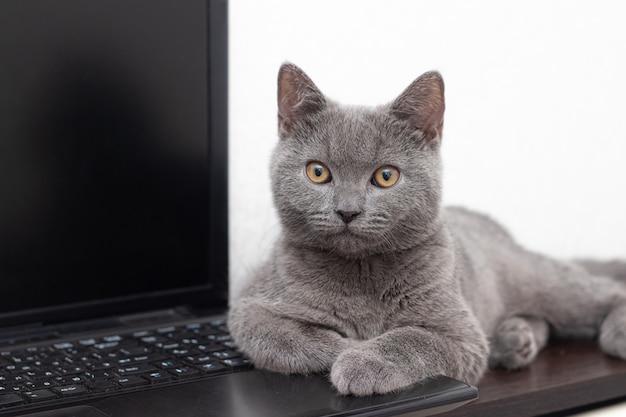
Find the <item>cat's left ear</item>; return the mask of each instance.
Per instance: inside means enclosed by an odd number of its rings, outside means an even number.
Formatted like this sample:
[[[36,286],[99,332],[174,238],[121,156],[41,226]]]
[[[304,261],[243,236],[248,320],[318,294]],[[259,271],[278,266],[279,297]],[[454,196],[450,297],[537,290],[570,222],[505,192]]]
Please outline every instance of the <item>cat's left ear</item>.
[[[296,124],[302,119],[308,115],[321,110],[326,106],[326,98],[308,76],[298,67],[290,63],[285,63],[280,67],[278,78],[278,120],[279,134],[282,139],[291,135]]]
[[[440,141],[443,128],[443,117],[445,108],[443,79],[439,73],[434,71],[425,73],[415,80],[391,105],[391,112],[399,119],[408,121],[412,128],[419,130],[424,133],[424,139],[429,142]]]

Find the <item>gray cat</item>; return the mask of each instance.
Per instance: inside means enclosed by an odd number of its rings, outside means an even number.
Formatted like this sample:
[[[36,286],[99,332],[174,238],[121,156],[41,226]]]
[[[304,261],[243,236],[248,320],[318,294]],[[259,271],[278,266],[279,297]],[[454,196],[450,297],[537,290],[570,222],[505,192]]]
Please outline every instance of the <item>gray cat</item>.
[[[444,109],[444,86],[440,74],[431,71],[418,78],[392,103],[374,108],[341,106],[324,96],[302,70],[291,64],[282,65],[278,75],[278,123],[280,139],[270,165],[274,200],[283,227],[271,257],[254,275],[240,297],[230,305],[229,325],[236,342],[258,368],[280,372],[305,374],[327,372],[339,393],[362,396],[399,390],[429,376],[441,374],[476,384],[489,365],[513,369],[527,366],[546,343],[550,334],[560,337],[596,337],[603,351],[626,360],[626,285],[613,278],[591,275],[578,264],[557,261],[529,251],[516,244],[506,230],[487,217],[461,208],[442,208],[440,149]],[[621,263],[615,269],[626,270]]]

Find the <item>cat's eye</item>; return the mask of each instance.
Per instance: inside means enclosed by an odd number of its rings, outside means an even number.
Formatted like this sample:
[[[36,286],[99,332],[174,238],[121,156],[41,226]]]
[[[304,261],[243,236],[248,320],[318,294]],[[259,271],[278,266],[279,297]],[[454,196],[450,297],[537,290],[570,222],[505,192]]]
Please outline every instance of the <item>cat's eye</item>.
[[[313,161],[308,163],[306,167],[306,174],[309,179],[313,182],[317,184],[321,184],[328,183],[332,179],[330,171],[323,163],[317,161]]]
[[[377,186],[383,188],[387,188],[392,186],[396,184],[400,177],[400,173],[398,169],[392,166],[384,166],[377,169],[372,178],[372,183]]]

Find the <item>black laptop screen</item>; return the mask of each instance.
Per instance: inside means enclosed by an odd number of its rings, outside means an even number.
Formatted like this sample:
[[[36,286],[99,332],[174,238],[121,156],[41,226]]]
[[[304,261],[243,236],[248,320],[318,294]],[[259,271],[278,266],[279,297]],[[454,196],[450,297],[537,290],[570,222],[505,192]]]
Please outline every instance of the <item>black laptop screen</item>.
[[[0,4],[0,240],[0,316],[21,311],[124,298],[210,287],[210,203],[211,197],[210,132],[210,54],[207,1],[104,0],[3,0]]]

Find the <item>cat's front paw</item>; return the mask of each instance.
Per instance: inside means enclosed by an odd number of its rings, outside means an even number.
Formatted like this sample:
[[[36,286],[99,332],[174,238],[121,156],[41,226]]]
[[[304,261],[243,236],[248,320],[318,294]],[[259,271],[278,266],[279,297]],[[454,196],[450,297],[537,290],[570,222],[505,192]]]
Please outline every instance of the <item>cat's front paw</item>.
[[[409,386],[421,379],[420,375],[409,375],[392,362],[380,357],[376,352],[364,349],[352,348],[341,353],[332,367],[330,375],[331,381],[341,395],[367,396],[375,394],[382,394],[400,390]]]

